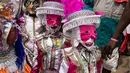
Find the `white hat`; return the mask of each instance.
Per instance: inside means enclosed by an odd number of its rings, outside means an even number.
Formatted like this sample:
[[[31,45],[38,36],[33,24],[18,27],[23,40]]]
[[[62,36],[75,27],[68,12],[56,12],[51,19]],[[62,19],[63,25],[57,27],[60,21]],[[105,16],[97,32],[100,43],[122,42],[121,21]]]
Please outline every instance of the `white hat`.
[[[48,2],[44,2],[42,7],[38,7],[36,10],[36,14],[40,19],[44,19],[42,18],[47,14],[53,14],[57,15],[64,16],[64,5],[58,2],[50,1],[46,1]]]
[[[87,10],[79,10],[81,11],[77,11],[69,15],[67,19],[69,20],[63,25],[63,32],[66,36],[71,37],[72,31],[74,33],[72,30],[77,27],[81,26],[82,25],[95,25],[97,28],[99,26],[100,20],[100,15],[96,15],[93,11]],[[76,32],[78,31],[77,29]]]

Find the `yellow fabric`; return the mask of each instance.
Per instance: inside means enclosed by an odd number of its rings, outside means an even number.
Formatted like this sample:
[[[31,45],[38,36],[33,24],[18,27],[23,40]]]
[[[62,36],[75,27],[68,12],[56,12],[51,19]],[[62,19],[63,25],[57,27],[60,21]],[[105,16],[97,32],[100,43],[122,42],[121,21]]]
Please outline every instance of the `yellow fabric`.
[[[0,3],[0,9],[3,8],[3,7]]]

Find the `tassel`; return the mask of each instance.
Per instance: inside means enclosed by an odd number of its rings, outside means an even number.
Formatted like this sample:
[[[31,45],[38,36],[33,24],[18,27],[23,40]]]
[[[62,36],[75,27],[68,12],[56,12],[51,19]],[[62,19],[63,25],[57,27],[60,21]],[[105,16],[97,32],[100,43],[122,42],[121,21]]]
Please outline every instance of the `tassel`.
[[[22,44],[22,38],[20,33],[18,33],[18,38],[15,44],[15,52],[17,57],[18,57],[16,61],[16,65],[19,66],[17,67],[22,69],[23,67],[24,62],[23,64],[24,60],[24,58],[25,54],[23,45]]]

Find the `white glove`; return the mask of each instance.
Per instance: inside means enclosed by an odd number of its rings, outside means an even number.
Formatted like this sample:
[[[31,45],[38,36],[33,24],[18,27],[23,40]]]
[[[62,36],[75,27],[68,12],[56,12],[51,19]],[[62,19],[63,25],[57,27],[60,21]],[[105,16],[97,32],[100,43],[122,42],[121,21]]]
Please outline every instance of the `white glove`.
[[[103,60],[103,66],[104,68],[112,71],[115,72],[118,65],[119,54],[118,49],[119,48],[115,48],[113,51],[112,56],[111,54],[110,59],[108,58],[107,60]]]

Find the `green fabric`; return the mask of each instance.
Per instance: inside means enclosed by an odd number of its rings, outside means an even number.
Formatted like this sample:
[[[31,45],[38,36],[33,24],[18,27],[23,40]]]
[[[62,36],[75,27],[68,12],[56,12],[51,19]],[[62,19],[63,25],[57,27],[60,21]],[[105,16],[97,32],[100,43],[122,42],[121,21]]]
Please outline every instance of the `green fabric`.
[[[113,35],[116,29],[117,23],[118,25],[119,20],[111,19],[112,18],[107,18],[103,17],[105,18],[101,18],[101,22],[99,28],[98,26],[97,31],[98,37],[95,44],[96,45],[102,48],[106,45],[107,45],[110,39]],[[119,39],[119,41],[117,45],[119,47],[120,46],[122,41],[123,41],[122,36],[120,36]]]
[[[116,29],[117,23],[118,25],[119,20],[114,19],[110,18],[103,17],[102,19],[101,17],[101,22],[99,28],[97,30],[98,37],[95,44],[96,45],[102,48],[107,45],[110,39],[113,35]],[[84,2],[87,6],[83,8],[86,10],[92,10],[93,12],[93,0],[84,0]],[[123,36],[121,35],[118,40],[119,40],[118,45],[117,43],[118,48],[121,44],[123,40]]]
[[[87,6],[83,8],[86,10],[92,10],[93,12],[93,0],[84,0],[84,2]]]

